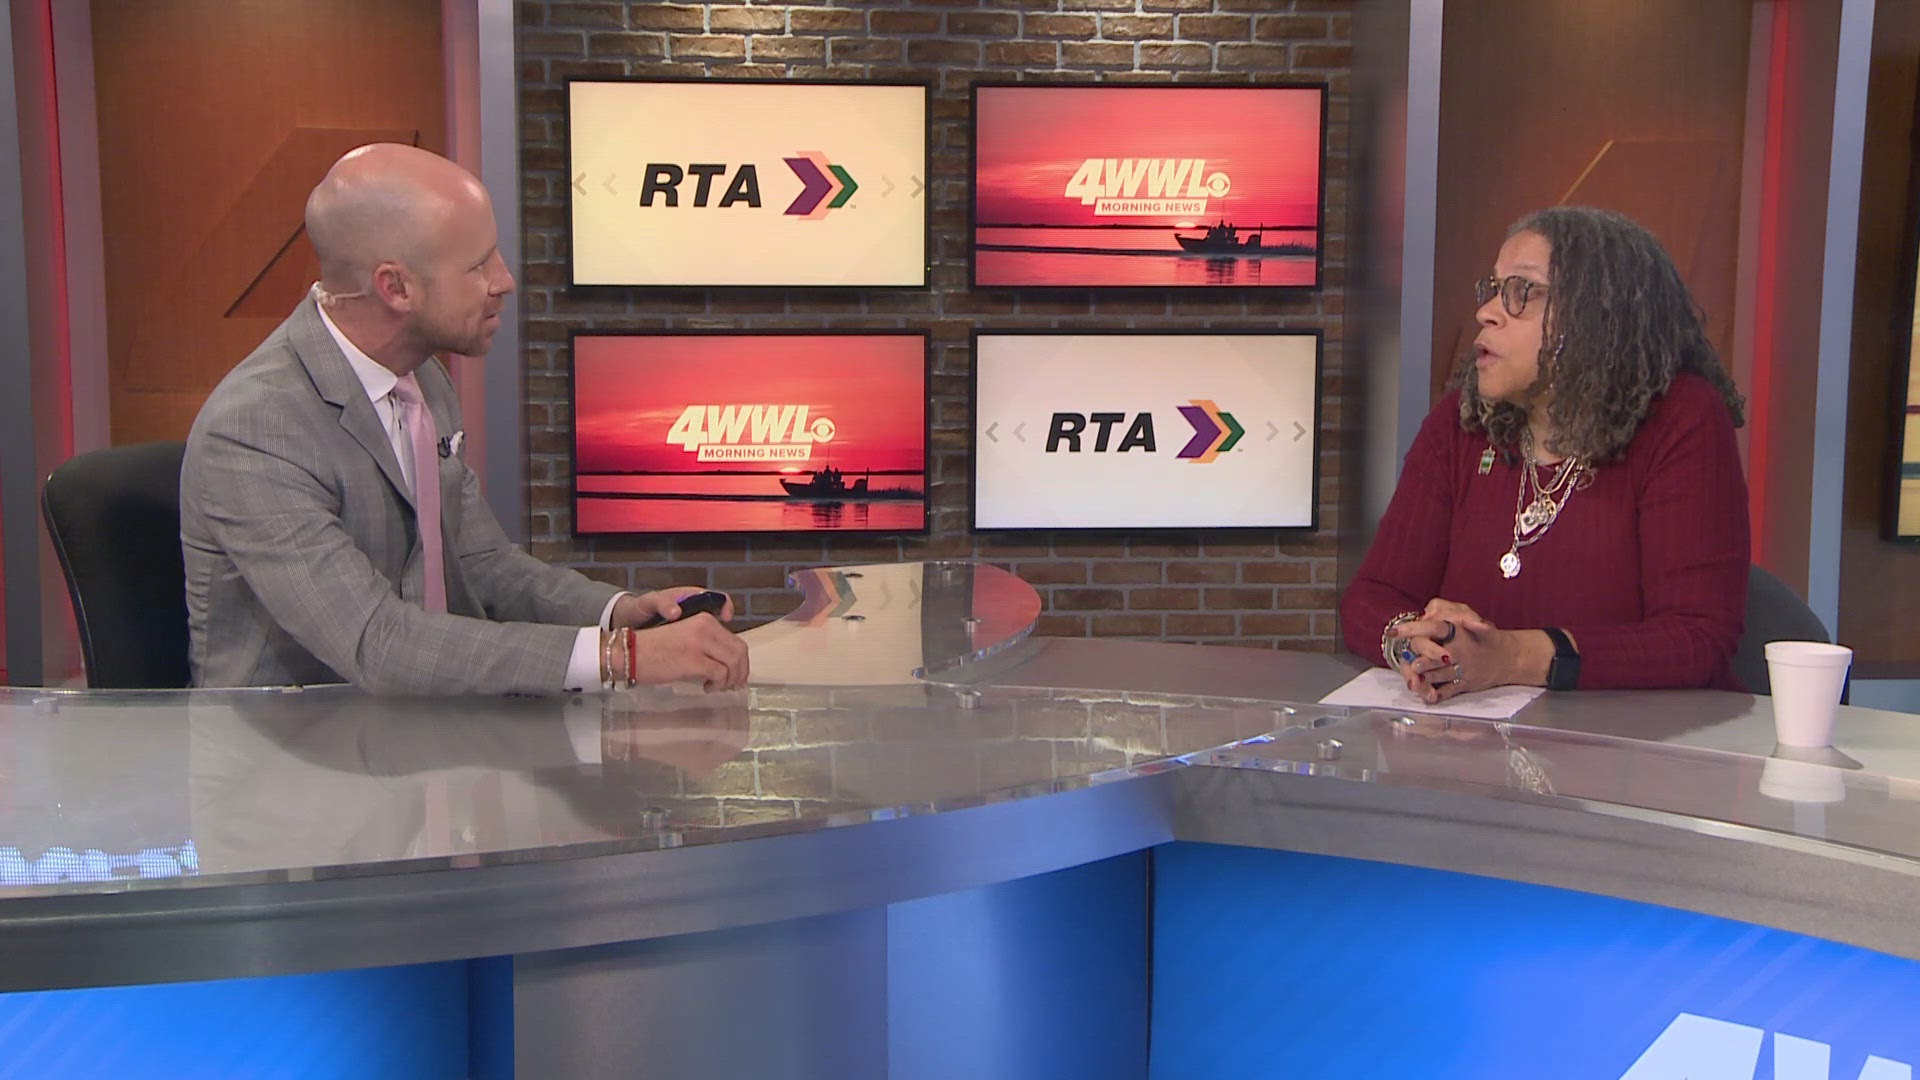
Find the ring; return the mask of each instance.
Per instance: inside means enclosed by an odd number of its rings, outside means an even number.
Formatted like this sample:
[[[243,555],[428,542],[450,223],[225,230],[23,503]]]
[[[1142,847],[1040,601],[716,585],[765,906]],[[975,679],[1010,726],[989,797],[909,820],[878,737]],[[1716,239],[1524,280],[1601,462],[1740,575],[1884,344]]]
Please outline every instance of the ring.
[[[1456,625],[1450,620],[1442,620],[1448,627],[1445,636],[1434,639],[1436,644],[1445,645],[1451,642],[1455,636],[1457,629]]]

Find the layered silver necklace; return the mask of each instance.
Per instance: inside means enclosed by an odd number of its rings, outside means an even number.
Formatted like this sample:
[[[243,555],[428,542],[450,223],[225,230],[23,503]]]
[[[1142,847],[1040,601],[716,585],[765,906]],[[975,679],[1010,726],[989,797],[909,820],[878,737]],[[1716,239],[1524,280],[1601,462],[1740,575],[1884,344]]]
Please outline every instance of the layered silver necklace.
[[[1543,483],[1535,460],[1533,439],[1530,429],[1523,429],[1522,446],[1524,460],[1517,497],[1511,545],[1498,561],[1503,578],[1512,579],[1523,569],[1518,550],[1534,543],[1546,534],[1575,490],[1584,485],[1589,469],[1579,457],[1564,458],[1554,470],[1551,479]]]

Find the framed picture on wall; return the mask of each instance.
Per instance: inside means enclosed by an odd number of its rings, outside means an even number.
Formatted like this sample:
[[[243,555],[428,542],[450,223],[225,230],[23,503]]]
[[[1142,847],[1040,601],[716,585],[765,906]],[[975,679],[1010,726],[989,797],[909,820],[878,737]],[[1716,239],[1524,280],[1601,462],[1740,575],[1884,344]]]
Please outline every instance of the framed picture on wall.
[[[975,530],[1309,529],[1317,525],[1320,333],[1263,331],[1083,333],[1064,331],[974,334],[972,523]]]
[[[1322,84],[1212,86],[1054,85],[982,82],[973,86],[972,284],[977,287],[1132,288],[1316,288],[1320,283],[1325,168],[1326,86]]]
[[[568,278],[573,286],[715,287],[728,286],[923,288],[928,285],[929,223],[925,185],[929,171],[929,85],[920,83],[778,80],[575,80],[567,82]]]
[[[1899,351],[1890,367],[1895,380],[1890,393],[1892,428],[1890,474],[1886,489],[1883,535],[1891,540],[1920,541],[1920,116],[1916,118],[1909,142],[1911,163],[1907,208],[1908,219],[1901,265],[1900,301],[1897,306],[1898,325],[1891,337]]]
[[[575,536],[708,533],[921,533],[927,529],[928,335],[903,332],[576,332],[571,337],[572,383],[573,532]]]

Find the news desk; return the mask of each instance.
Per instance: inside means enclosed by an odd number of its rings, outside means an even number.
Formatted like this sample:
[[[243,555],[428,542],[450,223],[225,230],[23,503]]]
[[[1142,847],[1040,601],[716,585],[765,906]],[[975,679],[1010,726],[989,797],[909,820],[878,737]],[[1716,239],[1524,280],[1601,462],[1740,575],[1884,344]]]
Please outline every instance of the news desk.
[[[755,685],[717,696],[677,687],[549,699],[379,699],[342,687],[160,692],[0,691],[0,1075],[821,1077],[1686,1076],[1905,1078],[1920,1046],[1920,716],[1844,709],[1835,751],[1776,755],[1767,699],[1716,692],[1546,694],[1509,723],[1311,705],[1361,668],[1352,658],[1215,647],[1030,637],[1039,597],[1007,572],[977,563],[824,568],[795,575],[796,611],[750,633]]]

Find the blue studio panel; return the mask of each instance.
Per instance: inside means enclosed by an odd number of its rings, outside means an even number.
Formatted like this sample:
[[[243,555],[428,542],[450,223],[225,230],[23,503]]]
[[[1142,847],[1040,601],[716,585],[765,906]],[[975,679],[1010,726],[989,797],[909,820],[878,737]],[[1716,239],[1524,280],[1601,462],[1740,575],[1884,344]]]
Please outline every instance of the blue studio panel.
[[[1356,860],[1197,844],[1172,844],[1156,849],[1151,1075],[1155,1080],[1361,1077],[1598,1080],[1909,1080],[1920,1059],[1920,964],[1867,950],[1715,917],[1552,888]]]
[[[992,886],[899,903],[888,908],[888,1010],[889,1076],[894,1080],[1117,1080],[1144,1076],[1148,990],[1146,953],[1149,933],[1146,853],[1138,853]]]
[[[453,1080],[468,1075],[468,971],[463,962],[330,973],[180,984],[0,994],[0,1078],[165,1078],[171,1080],[236,1077],[367,1080]]]

